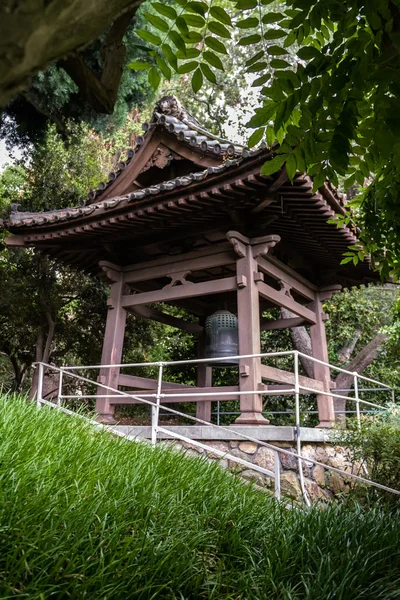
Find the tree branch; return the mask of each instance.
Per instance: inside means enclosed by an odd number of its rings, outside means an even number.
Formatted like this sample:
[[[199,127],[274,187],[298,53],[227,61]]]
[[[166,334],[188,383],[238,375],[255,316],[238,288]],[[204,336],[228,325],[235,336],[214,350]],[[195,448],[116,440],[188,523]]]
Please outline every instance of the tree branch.
[[[312,350],[311,339],[305,327],[303,326],[292,328],[290,328],[290,335],[293,348],[305,354],[312,356]],[[301,356],[300,355],[300,360],[305,372],[308,377],[314,378],[314,363]],[[282,319],[290,319],[298,316],[284,308],[281,308],[281,315]]]
[[[80,89],[81,94],[95,111],[99,113],[112,114],[116,102],[126,54],[126,49],[122,41],[124,35],[137,9],[135,7],[121,16],[114,22],[106,36],[102,49],[103,65],[103,70],[100,78],[85,62],[82,56],[76,53],[72,54],[59,63]]]

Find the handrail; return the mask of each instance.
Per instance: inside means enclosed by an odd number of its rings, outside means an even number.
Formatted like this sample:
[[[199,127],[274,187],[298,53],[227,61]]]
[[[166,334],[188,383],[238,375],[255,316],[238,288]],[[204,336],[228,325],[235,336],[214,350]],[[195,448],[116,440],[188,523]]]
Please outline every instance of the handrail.
[[[275,459],[275,467],[273,472],[234,456],[201,443],[196,440],[184,438],[192,444],[203,447],[215,454],[222,454],[234,462],[241,464],[245,463],[250,469],[257,470],[275,479],[275,497],[280,498],[280,488],[279,453],[297,458],[299,465],[299,474],[304,500],[309,506],[309,500],[305,489],[302,470],[303,462],[311,463],[338,473],[347,477],[400,496],[400,491],[367,479],[363,477],[323,463],[314,459],[302,457],[301,453],[299,400],[300,392],[298,369],[298,357],[303,354],[293,350],[295,358],[295,386],[294,391],[296,399],[296,430],[297,452],[293,452],[240,432],[241,438],[269,448],[274,451]],[[100,382],[96,382],[73,372],[66,367],[56,367],[39,361],[39,381],[37,399],[38,408],[43,404],[70,413],[72,412],[60,405],[61,394],[56,405],[42,399],[44,368],[52,369],[74,379],[100,387],[111,392],[117,392],[119,396],[127,396],[152,407],[152,444],[156,445],[158,432],[163,432],[176,439],[181,439],[185,437],[175,432],[159,426],[159,415],[163,367],[168,363],[161,362],[155,363],[159,368],[159,374],[157,384],[157,392],[152,396],[156,401],[152,402],[144,397],[118,390]],[[209,422],[163,405],[163,409],[169,413],[187,418],[199,423],[209,426]],[[219,425],[212,425],[217,429],[228,432],[231,436],[236,430]],[[357,406],[364,401],[358,397],[358,390],[355,389]],[[358,376],[357,372],[352,374],[356,380]],[[181,364],[192,361],[177,361]],[[73,371],[77,368],[90,368],[88,367],[74,367]],[[130,436],[128,431],[124,436]]]

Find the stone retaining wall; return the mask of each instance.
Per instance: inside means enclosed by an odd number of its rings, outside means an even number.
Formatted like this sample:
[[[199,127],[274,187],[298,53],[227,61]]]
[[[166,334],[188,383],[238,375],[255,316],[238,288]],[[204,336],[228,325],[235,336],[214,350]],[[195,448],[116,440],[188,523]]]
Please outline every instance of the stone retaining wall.
[[[354,480],[329,470],[329,465],[354,474],[359,474],[359,466],[351,463],[348,449],[329,443],[307,443],[302,446],[302,456],[319,461],[327,465],[327,469],[309,462],[303,462],[303,471],[305,486],[311,502],[324,501],[330,501],[349,491],[351,485]],[[248,441],[229,441],[201,440],[204,444],[250,462],[274,472],[275,454],[273,450],[264,446]],[[184,443],[173,440],[163,440],[168,444],[195,456],[203,456],[214,461],[218,461],[221,466],[239,474],[244,478],[267,490],[273,490],[274,486],[273,478],[224,458],[218,456],[189,443]],[[279,452],[281,471],[281,496],[297,501],[302,500],[302,495],[299,478],[298,460],[294,457]],[[296,448],[293,444],[281,442],[272,442],[272,444],[296,453]]]

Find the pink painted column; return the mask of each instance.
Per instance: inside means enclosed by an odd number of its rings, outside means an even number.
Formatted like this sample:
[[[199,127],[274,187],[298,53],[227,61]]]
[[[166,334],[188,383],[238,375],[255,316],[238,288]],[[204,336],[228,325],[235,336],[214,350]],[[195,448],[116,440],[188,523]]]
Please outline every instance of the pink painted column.
[[[199,363],[197,366],[197,387],[212,387],[212,368],[204,363]],[[196,417],[205,421],[210,422],[211,418],[212,404],[210,399],[203,402],[196,402]],[[198,359],[204,358],[205,350],[205,334],[204,331],[199,341],[198,354]]]
[[[248,239],[236,234],[241,237],[232,238],[236,241],[235,250],[239,257],[237,261],[237,282],[238,286],[237,295],[238,318],[239,354],[243,355],[260,353],[260,317],[259,294],[255,278],[258,268],[257,262],[253,256],[252,247]],[[236,419],[236,423],[248,425],[261,424],[268,424],[268,420],[262,416],[262,394],[242,394],[240,398],[240,407],[241,415]],[[255,391],[261,388],[261,358],[240,359],[239,370],[239,388],[240,392]]]
[[[107,303],[108,309],[106,325],[102,353],[101,364],[108,365],[121,364],[126,320],[126,310],[121,307],[121,300],[124,290],[124,282],[122,274],[113,273],[115,281],[111,285],[109,298]],[[96,410],[99,422],[114,423],[114,405],[110,404],[110,399],[106,397],[96,399]],[[99,382],[110,387],[117,388],[120,371],[119,367],[113,368],[104,368],[100,370]],[[97,389],[97,395],[103,395],[107,394],[107,390],[99,386]]]
[[[310,332],[312,348],[312,353],[313,357],[327,363],[329,362],[326,334],[320,293],[316,292],[315,300],[313,304],[316,317],[316,324],[310,327]],[[324,427],[328,428],[333,426],[335,419],[333,396],[319,394],[317,397],[318,413],[320,421],[318,427]],[[322,382],[326,392],[330,392],[330,383],[331,379],[329,367],[314,362],[314,378]]]

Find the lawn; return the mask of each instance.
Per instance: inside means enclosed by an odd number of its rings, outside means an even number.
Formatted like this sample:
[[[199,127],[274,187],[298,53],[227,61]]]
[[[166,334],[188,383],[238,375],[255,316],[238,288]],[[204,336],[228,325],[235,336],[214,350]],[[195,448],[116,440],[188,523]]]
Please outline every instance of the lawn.
[[[400,515],[389,516],[378,510],[351,509],[335,506],[326,509],[288,510],[252,486],[245,484],[216,465],[158,446],[155,450],[142,443],[129,442],[95,430],[82,420],[45,408],[38,411],[35,405],[15,397],[1,397],[0,405],[0,598],[59,599],[211,599],[342,600],[400,598]]]

